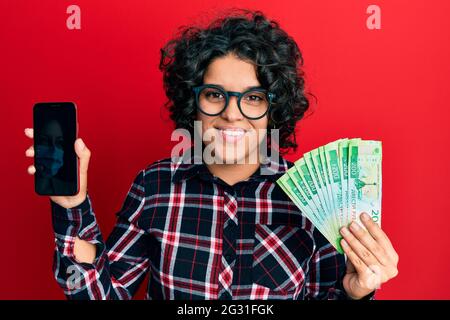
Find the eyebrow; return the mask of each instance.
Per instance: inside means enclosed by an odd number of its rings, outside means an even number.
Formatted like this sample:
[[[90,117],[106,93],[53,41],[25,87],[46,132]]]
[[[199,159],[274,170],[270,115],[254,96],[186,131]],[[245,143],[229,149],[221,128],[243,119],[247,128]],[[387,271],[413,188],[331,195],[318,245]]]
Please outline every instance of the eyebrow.
[[[262,89],[260,88],[265,89],[260,85],[256,85],[258,86],[250,86],[244,87],[242,92],[247,91],[251,89]],[[225,89],[222,85],[214,83],[205,83],[205,85],[215,85],[220,87],[225,90]]]

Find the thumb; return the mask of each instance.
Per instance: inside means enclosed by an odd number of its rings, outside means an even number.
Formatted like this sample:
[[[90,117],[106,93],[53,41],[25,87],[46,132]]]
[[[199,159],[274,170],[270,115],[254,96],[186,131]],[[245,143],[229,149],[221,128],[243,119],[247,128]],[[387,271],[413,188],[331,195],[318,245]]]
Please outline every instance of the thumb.
[[[80,174],[80,192],[85,192],[87,189],[87,175],[89,162],[91,154],[90,150],[86,146],[81,138],[78,138],[75,142],[75,150],[77,155],[80,160],[80,166],[79,170]]]

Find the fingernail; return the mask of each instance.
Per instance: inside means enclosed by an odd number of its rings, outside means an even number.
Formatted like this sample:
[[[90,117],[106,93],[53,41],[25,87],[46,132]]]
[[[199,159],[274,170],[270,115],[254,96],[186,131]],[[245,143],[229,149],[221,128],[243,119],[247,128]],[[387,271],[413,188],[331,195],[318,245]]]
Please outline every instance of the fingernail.
[[[368,221],[370,218],[368,214],[364,212],[361,214],[361,219],[364,221]]]
[[[360,229],[360,225],[359,227],[358,223],[354,222],[352,222],[350,226],[351,229],[355,231],[361,230]]]
[[[347,228],[346,227],[342,227],[344,228],[341,228],[341,234],[345,236],[349,234],[349,232]]]
[[[85,147],[85,145],[82,139],[80,137],[79,144],[79,145],[82,151]]]

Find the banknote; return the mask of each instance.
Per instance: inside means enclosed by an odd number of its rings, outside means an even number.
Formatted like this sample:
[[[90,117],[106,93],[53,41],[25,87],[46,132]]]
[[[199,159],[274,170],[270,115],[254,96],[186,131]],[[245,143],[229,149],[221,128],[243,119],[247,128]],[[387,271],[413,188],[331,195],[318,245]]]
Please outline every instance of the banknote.
[[[364,227],[359,218],[362,212],[368,213],[377,224],[381,225],[381,207],[382,173],[381,169],[382,155],[382,148],[381,141],[344,138],[326,144],[303,154],[286,173],[277,180],[278,184],[300,210],[336,249],[339,253],[343,253],[340,243],[341,238],[339,230],[344,226],[348,226],[353,220]]]
[[[324,236],[329,242],[335,246],[339,245],[335,243],[337,240],[332,233],[328,230],[327,226],[323,222],[316,219],[316,215],[313,211],[309,204],[307,199],[299,189],[288,174],[285,174],[277,180],[277,181],[281,188],[289,197],[293,202],[311,222]]]
[[[318,221],[318,225],[319,224],[325,225],[324,226],[325,231],[329,234],[333,234],[329,230],[329,225],[325,223],[325,216],[320,214],[321,211],[314,200],[313,195],[311,191],[306,182],[294,166],[287,171],[287,173],[292,181],[296,188],[295,193],[299,193],[303,197],[307,203],[313,216],[313,220]]]
[[[329,176],[330,186],[332,196],[332,200],[334,203],[334,214],[336,218],[335,222],[338,227],[342,225],[344,221],[343,214],[343,208],[341,176],[339,165],[339,149],[338,147],[341,140],[337,140],[339,141],[332,142],[324,146],[324,152],[328,170],[327,172]]]
[[[381,162],[382,158],[382,149],[380,141],[360,141],[350,141],[349,148],[349,181],[348,179],[350,206],[351,220],[357,222],[364,227],[359,218],[361,212],[365,212],[369,214],[373,220],[381,226],[381,202],[382,180]]]

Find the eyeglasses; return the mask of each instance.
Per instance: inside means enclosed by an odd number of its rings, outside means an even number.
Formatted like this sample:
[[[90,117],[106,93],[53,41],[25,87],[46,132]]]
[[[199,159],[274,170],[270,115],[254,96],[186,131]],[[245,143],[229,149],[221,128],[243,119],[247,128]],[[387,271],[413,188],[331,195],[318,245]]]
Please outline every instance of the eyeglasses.
[[[276,95],[261,87],[254,87],[242,92],[227,91],[220,86],[212,84],[207,84],[205,85],[197,86],[193,88],[198,109],[203,113],[210,116],[216,116],[222,113],[227,108],[231,96],[236,96],[238,107],[243,116],[249,119],[254,120],[260,119],[266,115],[275,96]]]

